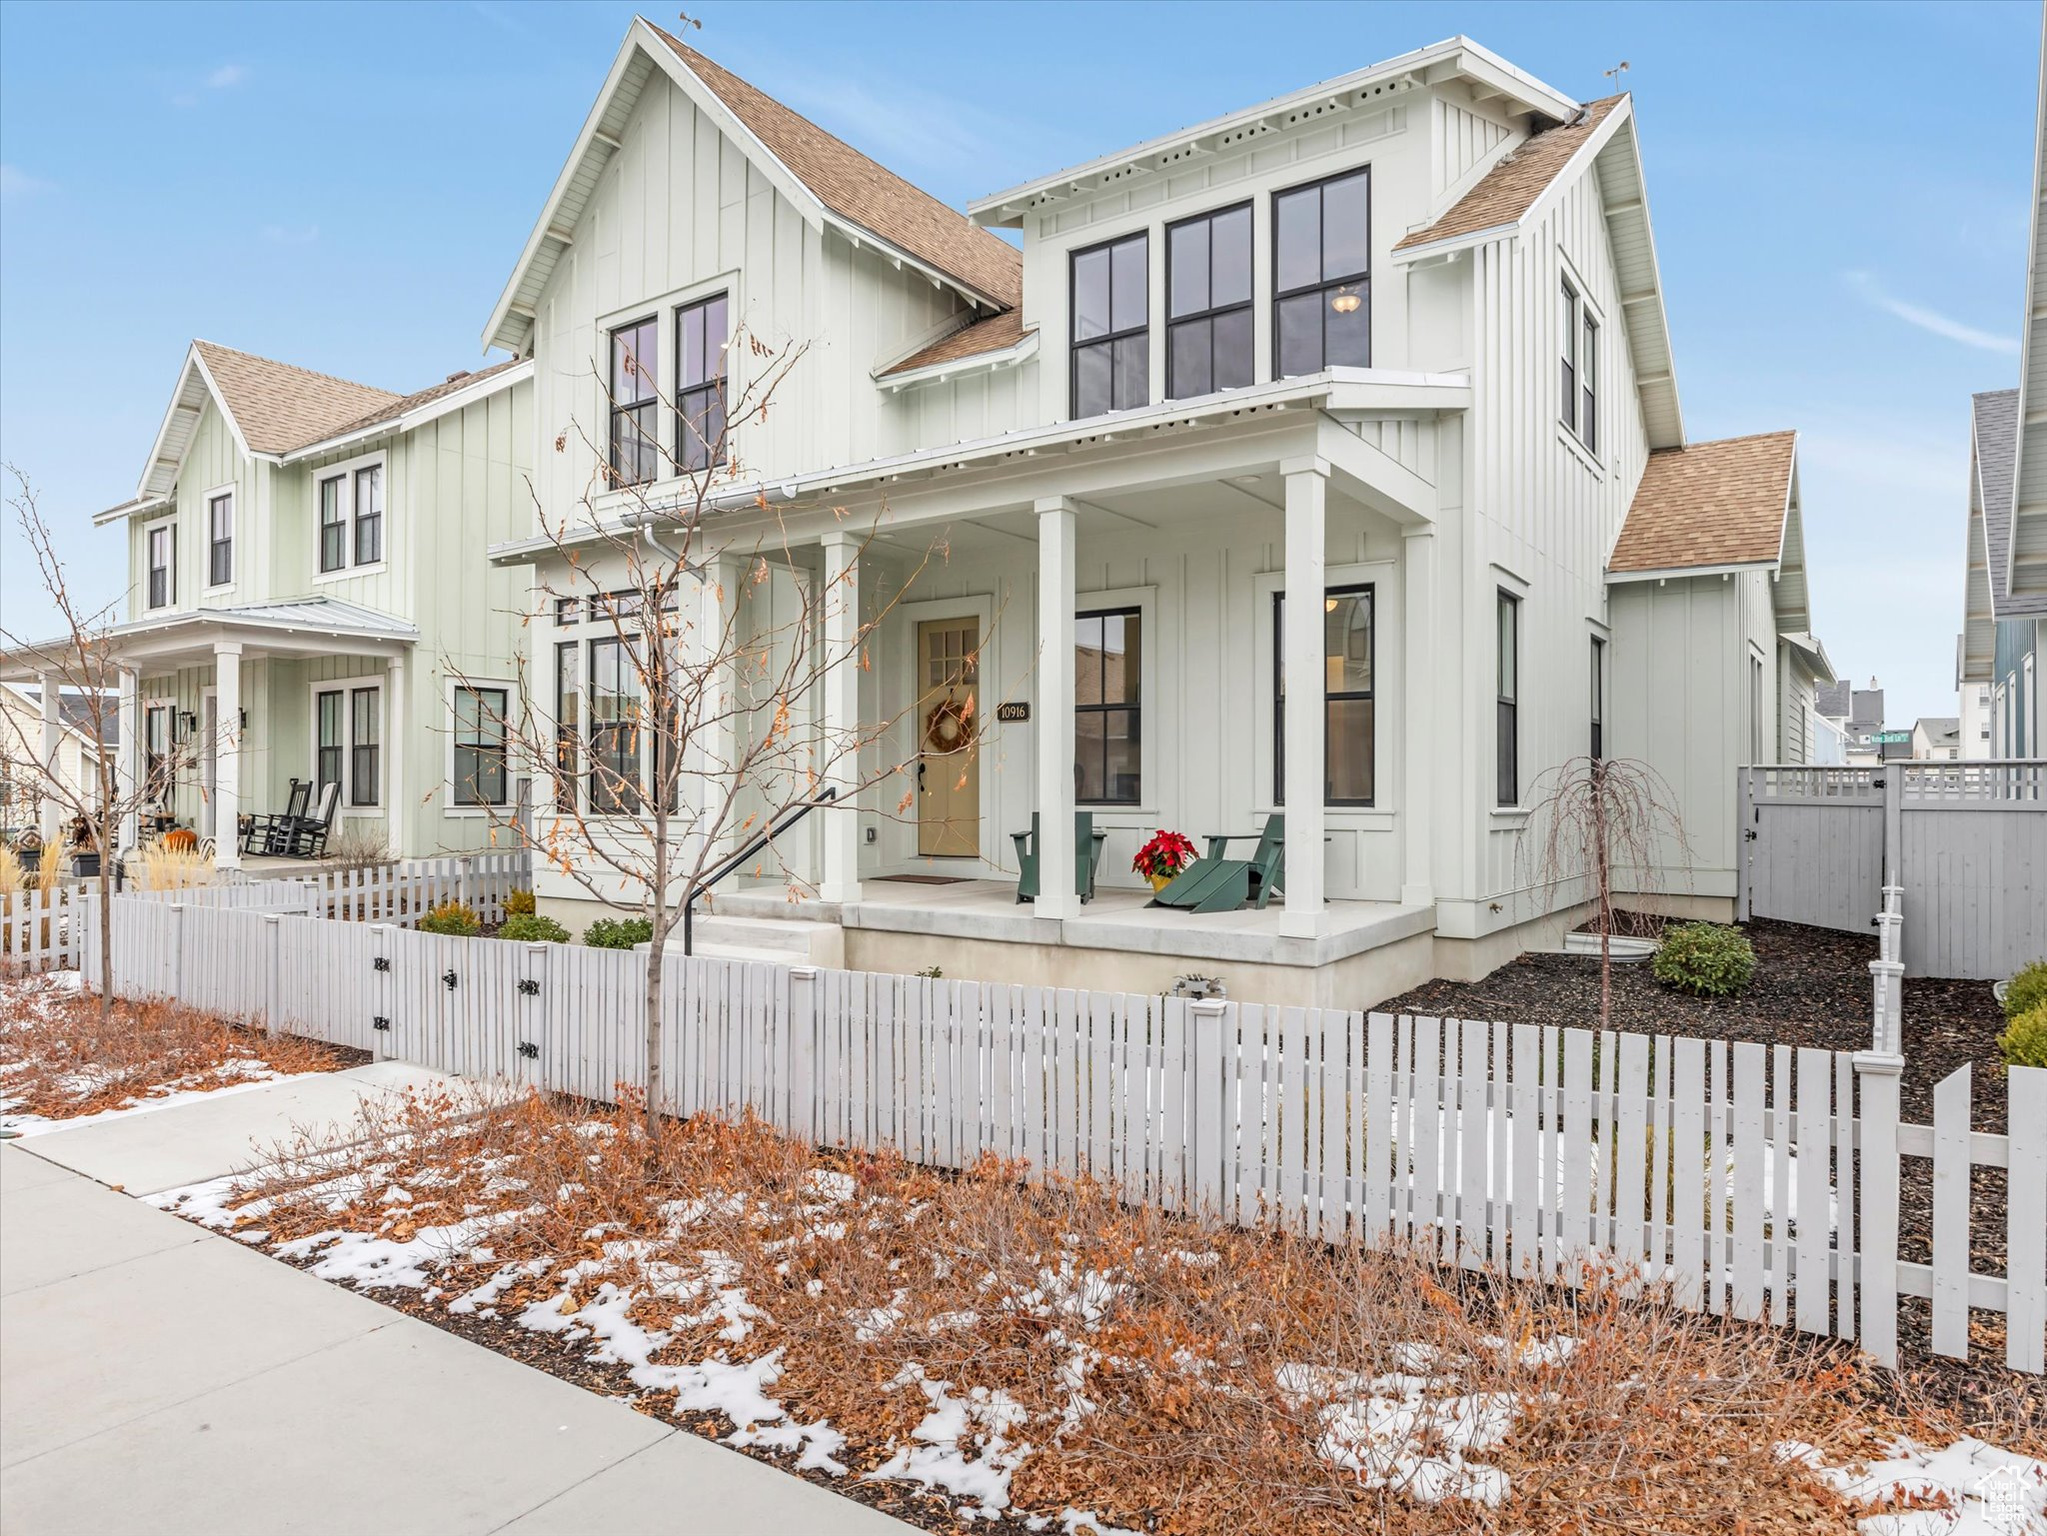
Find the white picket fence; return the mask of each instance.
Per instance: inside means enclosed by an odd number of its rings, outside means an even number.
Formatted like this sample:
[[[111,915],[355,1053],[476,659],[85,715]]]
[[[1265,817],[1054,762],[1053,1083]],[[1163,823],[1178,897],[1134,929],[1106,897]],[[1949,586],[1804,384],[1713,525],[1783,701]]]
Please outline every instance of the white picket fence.
[[[0,895],[0,975],[19,972],[33,973],[58,968],[76,961],[71,939],[72,924],[71,909],[75,886],[62,886],[49,890],[23,890]]]
[[[1965,1356],[1969,1307],[2006,1313],[2008,1363],[2039,1372],[2047,1307],[2047,1070],[2010,1071],[2008,1137],[1970,1132],[1967,1070],[1940,1086],[1933,1126],[1900,1125],[1895,1058],[1694,1039],[938,980],[668,956],[664,963],[662,1106],[681,1114],[752,1108],[781,1130],[825,1144],[896,1149],[923,1163],[956,1168],[991,1153],[1062,1173],[1095,1175],[1169,1209],[1289,1225],[1333,1241],[1409,1241],[1465,1267],[1575,1283],[1589,1265],[1668,1282],[1685,1306],[1859,1339],[1879,1358],[1894,1359],[1899,1295],[1931,1300],[1937,1350]],[[629,952],[424,935],[400,927],[169,902],[117,900],[114,978],[122,995],[170,997],[259,1024],[450,1070],[602,1099],[646,1081],[643,956]],[[1972,1164],[2006,1168],[2010,1189],[2006,1275],[1971,1273],[1967,1188]],[[1901,1157],[1933,1159],[1935,1259],[1923,1266],[1897,1260]]]

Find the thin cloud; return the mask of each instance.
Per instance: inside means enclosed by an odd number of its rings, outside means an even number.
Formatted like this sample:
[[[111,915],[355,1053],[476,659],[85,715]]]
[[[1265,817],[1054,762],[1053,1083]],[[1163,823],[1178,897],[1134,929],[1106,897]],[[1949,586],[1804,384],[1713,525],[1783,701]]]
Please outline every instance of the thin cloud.
[[[25,171],[12,163],[0,163],[0,200],[9,202],[48,190],[52,184]]]
[[[1849,285],[1865,303],[1913,326],[1948,340],[1989,352],[2014,355],[2020,350],[2017,338],[1982,330],[1938,312],[1900,299],[1887,292],[1872,274],[1865,271],[1851,271],[1845,274]]]
[[[239,64],[229,63],[218,67],[206,77],[205,84],[208,89],[217,90],[227,89],[239,84],[246,78],[247,72],[245,67]]]
[[[298,246],[308,245],[318,240],[319,230],[318,225],[289,226],[272,224],[261,227],[260,238],[268,244]]]

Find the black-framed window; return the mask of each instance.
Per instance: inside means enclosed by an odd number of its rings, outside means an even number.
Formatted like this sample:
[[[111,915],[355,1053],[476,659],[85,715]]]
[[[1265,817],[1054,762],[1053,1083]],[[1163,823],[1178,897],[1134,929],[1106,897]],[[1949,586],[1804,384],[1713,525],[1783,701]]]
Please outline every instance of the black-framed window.
[[[1071,413],[1075,420],[1148,403],[1148,232],[1140,232],[1072,254],[1071,263]]]
[[[1370,363],[1370,168],[1361,169],[1274,194],[1274,374],[1283,377],[1312,373],[1334,366],[1367,367]]]
[[[1590,639],[1590,719],[1589,752],[1594,760],[1604,760],[1603,722],[1606,681],[1606,641],[1597,635]]]
[[[1185,398],[1254,383],[1252,287],[1252,207],[1247,203],[1176,223],[1167,227],[1167,398]]]
[[[1334,806],[1371,806],[1375,800],[1374,589],[1369,583],[1326,589],[1323,602],[1324,767],[1325,803]],[[1273,594],[1274,691],[1273,742],[1274,804],[1284,805],[1286,767],[1285,748],[1286,677],[1285,672],[1285,591]]]
[[[147,581],[147,606],[152,609],[167,606],[175,601],[175,524],[163,523],[149,528],[146,533]]]
[[[1496,801],[1503,808],[1519,805],[1518,744],[1518,632],[1520,597],[1503,589],[1497,591],[1496,622],[1496,661],[1497,683],[1496,723]]]
[[[316,696],[315,798],[319,799],[330,784],[338,785],[343,781],[344,763],[344,716],[345,698],[342,689],[320,691]]]
[[[729,329],[727,294],[720,293],[681,308],[676,311],[678,436],[675,461],[686,471],[697,472],[726,462],[727,345]]]
[[[348,546],[347,519],[348,515],[347,496],[348,476],[343,474],[324,478],[319,483],[319,569],[323,573],[336,571],[346,567]]]
[[[1075,791],[1080,804],[1142,804],[1142,614],[1137,607],[1079,612],[1075,627]]]
[[[653,481],[658,475],[657,413],[658,409],[658,321],[651,316],[611,331],[609,380],[610,412],[610,468],[614,485],[629,486]]]
[[[1560,284],[1560,420],[1565,427],[1576,432],[1578,420],[1578,391],[1579,305],[1578,296],[1572,284],[1566,279]]]
[[[151,803],[162,804],[168,800],[171,788],[169,772],[172,710],[169,705],[153,704],[144,709],[144,790]]]
[[[462,685],[454,689],[453,787],[455,804],[465,806],[504,806],[507,802],[507,725],[508,689],[484,688]]]
[[[565,596],[554,599],[554,622],[558,625],[570,625],[580,621],[582,606],[582,599],[572,596]]]
[[[579,735],[582,723],[581,646],[576,640],[556,644],[555,687],[556,740],[556,807],[571,814],[577,809],[580,772],[580,750]]]
[[[383,534],[384,510],[382,464],[370,464],[355,471],[353,489],[354,541],[354,563],[359,566],[374,564],[382,560],[384,548]]]
[[[374,806],[379,803],[380,723],[380,689],[373,687],[352,689],[350,695],[350,740],[349,803],[353,806]]]
[[[591,639],[588,651],[588,712],[587,748],[589,759],[588,808],[592,814],[634,813],[641,807],[640,736],[642,711],[641,682],[637,666],[624,643],[615,636]]]
[[[1561,339],[1560,420],[1590,449],[1597,451],[1598,323],[1574,285],[1567,279],[1561,281],[1560,335]]]
[[[224,493],[210,498],[208,504],[209,562],[209,585],[217,587],[229,584],[233,577],[233,493]]]
[[[1584,310],[1581,319],[1580,332],[1582,345],[1579,362],[1580,392],[1579,433],[1586,447],[1597,452],[1598,441],[1596,397],[1598,384],[1598,324],[1587,307],[1581,306]]]

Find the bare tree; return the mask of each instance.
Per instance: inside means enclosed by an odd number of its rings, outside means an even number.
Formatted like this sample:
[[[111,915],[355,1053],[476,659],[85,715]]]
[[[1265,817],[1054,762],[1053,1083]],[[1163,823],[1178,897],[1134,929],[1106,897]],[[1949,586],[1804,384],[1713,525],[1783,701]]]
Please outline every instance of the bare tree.
[[[163,803],[178,772],[197,763],[205,745],[195,732],[182,743],[172,741],[133,784],[122,784],[114,755],[105,746],[118,713],[119,671],[110,636],[114,605],[91,609],[77,597],[28,477],[11,463],[6,468],[15,485],[6,499],[36,566],[37,577],[55,612],[60,632],[52,638],[29,640],[0,625],[0,647],[31,666],[58,692],[78,695],[80,715],[95,743],[90,780],[72,782],[11,712],[0,711],[0,753],[25,771],[38,798],[56,803],[62,821],[83,837],[81,845],[98,856],[100,1008],[104,1018],[112,1007],[111,891],[121,829],[126,819]],[[122,742],[119,751],[134,751],[133,744]]]
[[[1611,939],[1627,920],[1614,901],[1618,891],[1654,897],[1662,889],[1665,861],[1672,860],[1689,872],[1691,851],[1667,781],[1645,761],[1587,756],[1572,757],[1542,775],[1531,789],[1532,819],[1540,831],[1534,854],[1536,883],[1550,901],[1565,884],[1583,879],[1595,911],[1601,947],[1601,1029],[1609,1028],[1611,1000]]]
[[[577,441],[597,466],[570,507],[536,512],[550,555],[528,623],[597,623],[597,639],[555,654],[561,673],[536,683],[527,660],[501,716],[481,702],[491,694],[465,677],[466,700],[546,793],[521,816],[505,792],[468,794],[506,831],[592,898],[641,913],[650,927],[644,995],[649,1124],[659,1112],[664,947],[690,904],[717,880],[736,853],[760,841],[756,872],[791,873],[779,836],[794,814],[896,779],[905,786],[894,810],[908,810],[917,745],[892,734],[896,719],[823,723],[825,689],[833,676],[869,670],[869,641],[939,549],[904,550],[911,569],[863,612],[848,572],[873,545],[880,516],[857,530],[843,508],[793,508],[752,490],[732,453],[731,423],[764,423],[805,346],[773,347],[736,328],[726,355],[746,357],[745,379],[668,400],[630,358],[605,382],[610,418],[601,436],[573,425],[554,439],[558,455]],[[838,519],[837,553],[822,570],[805,563],[817,540],[791,541],[786,520],[792,510]],[[466,753],[457,734],[457,782],[509,771],[495,758]]]

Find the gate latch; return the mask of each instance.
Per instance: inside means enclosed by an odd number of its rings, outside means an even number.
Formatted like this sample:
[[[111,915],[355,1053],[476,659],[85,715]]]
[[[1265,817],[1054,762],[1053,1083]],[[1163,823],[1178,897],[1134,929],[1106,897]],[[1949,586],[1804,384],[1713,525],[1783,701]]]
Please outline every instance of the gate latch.
[[[377,1016],[373,1018],[373,1029],[380,1032],[387,1032],[391,1030],[391,1022],[387,1017]]]
[[[525,996],[537,996],[540,991],[540,985],[537,979],[527,978],[518,981],[518,992]]]
[[[374,972],[390,972],[390,959],[386,956],[375,956],[372,961]]]
[[[441,982],[450,990],[455,990],[458,980],[457,973],[452,969],[441,975]]]
[[[517,1052],[522,1058],[537,1059],[539,1055],[539,1047],[535,1042],[520,1041],[517,1047]]]

